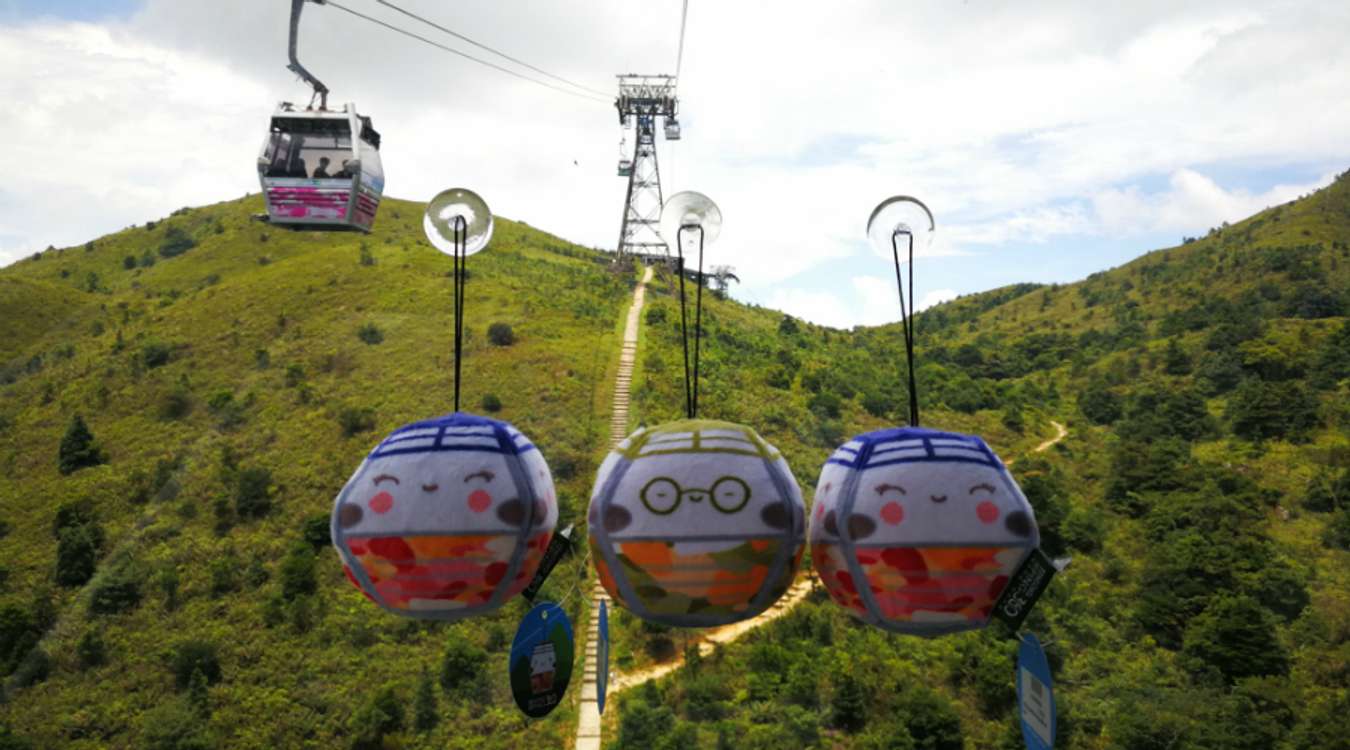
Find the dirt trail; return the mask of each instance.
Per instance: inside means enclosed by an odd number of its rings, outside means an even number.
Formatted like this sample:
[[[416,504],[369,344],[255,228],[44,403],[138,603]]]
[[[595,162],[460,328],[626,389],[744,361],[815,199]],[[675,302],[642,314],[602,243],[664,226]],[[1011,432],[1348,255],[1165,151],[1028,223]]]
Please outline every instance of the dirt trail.
[[[1067,426],[1051,419],[1050,423],[1056,430],[1056,435],[1052,438],[1045,441],[1038,445],[1032,452],[1035,453],[1040,453],[1047,450],[1064,439],[1068,434]],[[1017,459],[1012,459],[1005,462],[1006,467],[1012,467]]]
[[[602,734],[600,715],[598,709],[597,672],[598,614],[601,603],[610,601],[602,586],[596,583],[593,590],[593,599],[584,653],[585,657],[582,686],[574,750],[600,750]],[[629,400],[632,376],[636,355],[640,315],[645,299],[645,290],[653,275],[653,269],[649,266],[635,290],[625,325],[612,405],[610,444],[617,444],[628,435]]]
[[[810,578],[801,578],[769,609],[757,617],[717,628],[708,629],[699,633],[698,642],[700,654],[705,656],[711,653],[716,644],[723,644],[736,640],[750,631],[785,614],[811,591],[812,584]],[[681,667],[684,662],[682,655],[672,661],[651,666],[638,671],[619,675],[611,682],[608,693],[612,694],[620,691],[666,675]]]

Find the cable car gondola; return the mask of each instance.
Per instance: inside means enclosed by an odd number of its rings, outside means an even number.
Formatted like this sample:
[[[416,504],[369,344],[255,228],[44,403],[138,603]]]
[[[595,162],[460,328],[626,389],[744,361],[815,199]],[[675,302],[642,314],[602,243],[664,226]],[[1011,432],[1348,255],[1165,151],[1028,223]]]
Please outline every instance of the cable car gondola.
[[[298,26],[304,3],[322,0],[292,0],[288,67],[315,90],[308,108],[301,110],[283,101],[274,113],[256,164],[270,223],[286,225],[371,231],[384,186],[384,177],[379,153],[380,137],[367,116],[361,116],[350,102],[337,111],[327,109],[328,89],[300,64],[297,57]]]
[[[677,119],[673,117],[665,118],[664,131],[665,138],[670,141],[676,140],[680,140],[681,136],[681,126]]]

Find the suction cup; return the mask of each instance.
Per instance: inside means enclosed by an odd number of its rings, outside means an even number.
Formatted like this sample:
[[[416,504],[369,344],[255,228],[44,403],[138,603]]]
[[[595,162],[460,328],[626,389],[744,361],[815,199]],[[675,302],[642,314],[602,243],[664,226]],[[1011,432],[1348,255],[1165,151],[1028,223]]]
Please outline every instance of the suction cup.
[[[675,245],[679,236],[679,229],[683,226],[700,226],[703,231],[703,243],[709,244],[716,240],[720,232],[722,217],[720,210],[712,200],[701,193],[693,191],[682,191],[671,196],[664,202],[660,222],[660,233],[669,245]],[[684,238],[686,242],[693,242],[696,249],[698,240],[697,233],[685,231]]]
[[[465,224],[463,235],[466,255],[472,255],[482,250],[487,246],[492,235],[494,226],[491,212],[484,200],[470,189],[452,188],[437,194],[427,205],[423,223],[424,233],[433,246],[445,254],[452,255],[456,252],[455,243],[455,217],[463,217]]]
[[[885,257],[892,258],[892,237],[897,232],[908,232],[913,236],[915,253],[928,248],[931,244],[935,233],[935,222],[931,211],[918,199],[907,196],[894,196],[883,201],[874,209],[867,223],[867,235],[872,246]],[[908,245],[902,236],[898,245],[903,257]]]

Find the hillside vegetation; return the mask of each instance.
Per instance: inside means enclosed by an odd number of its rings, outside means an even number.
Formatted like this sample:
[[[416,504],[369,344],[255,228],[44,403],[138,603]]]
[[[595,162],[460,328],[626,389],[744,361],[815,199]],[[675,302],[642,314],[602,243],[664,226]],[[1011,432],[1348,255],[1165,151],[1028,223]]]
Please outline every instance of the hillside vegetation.
[[[1058,682],[1061,748],[1345,748],[1350,732],[1350,324],[1350,177],[1349,173],[1319,193],[1067,286],[1016,285],[956,300],[919,315],[919,385],[924,425],[983,434],[1012,468],[1036,509],[1046,552],[1072,559],[1027,622],[1047,645]],[[790,614],[708,658],[691,658],[679,672],[623,695],[607,727],[612,748],[1021,748],[1012,677],[1016,643],[1000,625],[980,633],[929,640],[895,636],[855,623],[819,589]],[[903,421],[908,405],[899,325],[842,332],[810,325],[781,314],[714,299],[707,303],[701,415],[747,422],[784,450],[803,487],[813,487],[822,461],[837,443],[858,432]],[[682,363],[674,282],[667,276],[665,294],[653,293],[635,396],[640,416],[652,424],[679,413]],[[689,642],[689,634],[647,626],[620,612],[621,661],[637,664],[670,658]],[[1031,449],[1054,434],[1051,419],[1069,425],[1069,438],[1036,455]]]
[[[506,695],[505,650],[524,604],[452,627],[405,622],[375,610],[344,581],[321,518],[369,445],[398,424],[450,410],[448,260],[420,240],[420,206],[388,200],[372,236],[284,232],[248,221],[257,197],[193,210],[72,248],[51,250],[0,272],[0,667],[7,676],[0,735],[17,747],[568,747],[576,709],[527,723]],[[956,300],[919,315],[919,385],[924,425],[982,434],[1012,468],[1036,509],[1047,553],[1072,558],[1026,624],[1047,643],[1059,695],[1061,748],[1339,748],[1350,732],[1350,177],[1320,192],[1068,286],[1017,285]],[[619,695],[605,715],[607,748],[1017,748],[1012,639],[1002,628],[924,641],[859,625],[819,591],[776,622],[663,678]],[[560,481],[563,523],[580,519],[604,439],[620,323],[635,275],[599,254],[502,220],[492,249],[470,259],[465,409],[508,418],[539,443]],[[902,422],[908,404],[899,326],[836,331],[705,293],[701,416],[748,423],[783,451],[807,496],[829,451],[856,432]],[[634,423],[656,424],[682,414],[682,359],[675,277],[663,269],[649,288],[631,407]],[[646,625],[618,610],[611,621],[619,670],[676,658],[693,634]],[[578,555],[554,572],[543,596],[566,599],[577,621],[589,616],[572,590],[586,572]],[[1069,437],[1041,454],[1032,449],[1055,434],[1051,420],[1068,425]]]
[[[262,205],[256,197],[192,210],[74,247],[48,251],[0,272],[0,664],[7,678],[0,722],[35,747],[377,747],[402,735],[406,747],[559,747],[575,722],[574,709],[562,708],[546,721],[526,722],[510,700],[504,656],[526,602],[514,601],[497,616],[453,626],[408,622],[376,610],[346,582],[326,535],[332,499],[373,444],[400,424],[452,411],[450,260],[422,240],[420,204],[386,200],[374,235],[293,232],[251,221]],[[499,219],[492,249],[469,260],[464,409],[510,420],[540,445],[558,478],[563,525],[581,516],[607,421],[610,374],[617,364],[618,323],[633,284],[609,271],[601,256],[513,222]],[[560,598],[584,574],[575,559],[555,571],[542,596]],[[97,446],[63,440],[78,415]],[[434,712],[423,728],[414,708],[430,699]],[[200,694],[190,690],[194,671],[204,672]]]

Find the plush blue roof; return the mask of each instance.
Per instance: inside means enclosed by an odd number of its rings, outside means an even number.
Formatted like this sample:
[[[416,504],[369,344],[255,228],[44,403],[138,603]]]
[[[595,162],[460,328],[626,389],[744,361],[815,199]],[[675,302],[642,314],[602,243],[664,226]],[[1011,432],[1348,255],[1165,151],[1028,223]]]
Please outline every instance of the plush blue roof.
[[[391,455],[453,451],[470,451],[517,455],[536,449],[534,445],[521,433],[506,422],[460,412],[415,422],[396,429],[369,454],[369,460]]]
[[[827,461],[851,468],[863,469],[902,463],[935,462],[962,462],[982,464],[1001,469],[1003,464],[980,437],[915,427],[903,427],[879,430],[859,435],[840,446]]]

